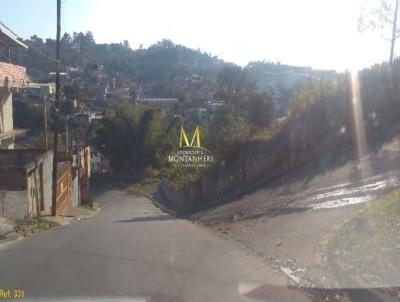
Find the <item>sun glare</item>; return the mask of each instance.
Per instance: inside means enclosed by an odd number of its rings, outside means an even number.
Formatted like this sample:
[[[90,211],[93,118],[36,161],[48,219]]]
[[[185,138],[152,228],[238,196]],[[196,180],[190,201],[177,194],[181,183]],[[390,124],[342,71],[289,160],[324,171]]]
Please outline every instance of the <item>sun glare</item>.
[[[364,119],[360,89],[359,72],[357,68],[351,69],[351,84],[352,92],[351,101],[353,113],[353,121],[355,133],[355,137],[357,149],[357,153],[361,171],[361,174],[364,176],[369,173],[370,167],[367,161],[367,157],[368,151],[366,135],[365,130]]]

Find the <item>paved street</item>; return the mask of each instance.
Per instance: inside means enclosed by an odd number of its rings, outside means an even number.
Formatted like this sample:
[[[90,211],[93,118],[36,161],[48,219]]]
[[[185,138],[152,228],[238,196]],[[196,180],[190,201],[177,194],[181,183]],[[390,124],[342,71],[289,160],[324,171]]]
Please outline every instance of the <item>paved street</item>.
[[[103,210],[93,218],[53,229],[19,241],[0,247],[0,289],[24,289],[26,298],[53,297],[136,297],[143,298],[147,301],[252,301],[247,294],[254,289],[273,284],[285,285],[286,281],[279,273],[275,273],[258,259],[222,236],[188,221],[176,218],[162,212],[147,199],[130,196],[120,191],[110,191],[99,196],[99,201],[104,204]]]

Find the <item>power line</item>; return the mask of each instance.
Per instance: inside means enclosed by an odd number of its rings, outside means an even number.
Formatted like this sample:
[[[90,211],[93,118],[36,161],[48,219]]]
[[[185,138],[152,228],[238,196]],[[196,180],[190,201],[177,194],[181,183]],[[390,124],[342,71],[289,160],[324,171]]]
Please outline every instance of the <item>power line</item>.
[[[67,30],[64,14],[63,10],[61,13],[61,17],[63,24],[64,30],[64,34],[68,33],[67,32]],[[63,0],[62,3],[63,6],[64,4],[66,1],[67,0]]]
[[[12,30],[1,21],[0,20],[0,24],[6,28],[9,31],[17,37],[23,41],[27,44],[29,48],[33,49],[45,56],[51,60],[55,62],[56,60],[55,58],[50,55],[46,53],[42,50],[38,48],[26,40],[25,40],[20,37]],[[67,0],[64,0],[63,4],[64,2]],[[60,61],[60,63],[64,64]],[[65,27],[65,24],[64,25]]]

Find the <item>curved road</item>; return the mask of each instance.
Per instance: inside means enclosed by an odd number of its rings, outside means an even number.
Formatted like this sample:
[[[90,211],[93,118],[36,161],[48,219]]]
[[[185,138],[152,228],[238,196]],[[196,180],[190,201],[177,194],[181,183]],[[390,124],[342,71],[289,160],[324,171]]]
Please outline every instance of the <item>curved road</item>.
[[[36,298],[40,302],[44,297],[54,301],[54,297],[73,298],[137,297],[140,301],[252,301],[250,292],[274,284],[285,285],[285,279],[270,269],[258,259],[223,237],[186,220],[178,219],[162,212],[151,203],[148,199],[130,196],[120,191],[110,191],[99,196],[99,200],[104,206],[103,210],[95,217],[65,226],[55,228],[7,245],[0,248],[0,289],[24,289],[26,298]]]

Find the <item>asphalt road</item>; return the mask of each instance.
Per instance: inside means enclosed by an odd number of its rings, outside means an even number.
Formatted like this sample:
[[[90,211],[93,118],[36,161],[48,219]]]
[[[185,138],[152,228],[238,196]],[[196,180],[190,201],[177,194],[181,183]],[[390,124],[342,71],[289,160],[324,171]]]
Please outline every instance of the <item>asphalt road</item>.
[[[289,297],[286,291],[282,297],[282,291],[274,285],[286,285],[286,279],[278,273],[274,272],[260,260],[221,235],[185,220],[176,218],[162,212],[147,199],[130,196],[120,191],[110,191],[101,195],[98,200],[104,204],[103,210],[93,218],[39,233],[31,237],[0,247],[0,289],[24,289],[26,298],[38,298],[39,302],[46,298],[67,300],[86,297],[91,300],[95,298],[118,297],[138,298],[138,301],[252,301],[255,292],[262,291],[256,298],[265,297],[274,297],[269,301],[307,301],[301,293],[295,293],[295,297]]]

